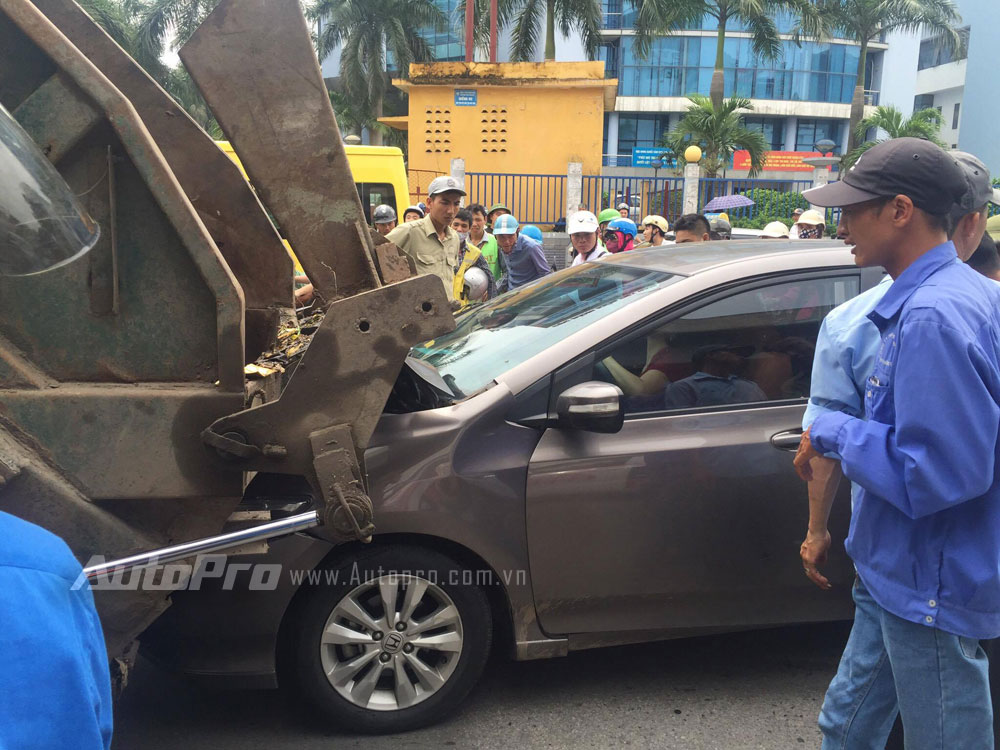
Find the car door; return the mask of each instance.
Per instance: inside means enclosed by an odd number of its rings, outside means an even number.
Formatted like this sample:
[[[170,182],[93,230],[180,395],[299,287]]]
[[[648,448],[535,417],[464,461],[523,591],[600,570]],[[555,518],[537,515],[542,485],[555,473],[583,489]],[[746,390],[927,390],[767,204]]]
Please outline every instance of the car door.
[[[819,591],[803,574],[797,551],[806,527],[808,508],[805,484],[796,477],[791,462],[808,393],[813,351],[820,323],[829,310],[858,293],[860,277],[847,269],[767,278],[719,290],[601,346],[554,374],[553,399],[569,386],[592,379],[617,383],[615,362],[638,378],[655,369],[651,393],[625,396],[626,416],[622,431],[613,434],[549,427],[530,460],[526,494],[526,517],[533,588],[541,625],[551,634],[747,626],[843,617],[852,569],[839,543],[832,552],[827,573],[841,595]],[[849,487],[844,481],[830,524],[835,539],[842,540],[847,530]]]

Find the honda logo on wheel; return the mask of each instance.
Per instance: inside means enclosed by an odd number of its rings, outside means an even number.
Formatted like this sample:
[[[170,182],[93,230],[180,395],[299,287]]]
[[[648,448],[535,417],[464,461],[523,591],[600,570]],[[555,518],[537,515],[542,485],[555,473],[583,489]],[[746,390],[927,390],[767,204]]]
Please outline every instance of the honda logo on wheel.
[[[403,644],[403,637],[399,633],[393,632],[385,637],[383,645],[384,650],[389,653],[395,653],[400,649]]]

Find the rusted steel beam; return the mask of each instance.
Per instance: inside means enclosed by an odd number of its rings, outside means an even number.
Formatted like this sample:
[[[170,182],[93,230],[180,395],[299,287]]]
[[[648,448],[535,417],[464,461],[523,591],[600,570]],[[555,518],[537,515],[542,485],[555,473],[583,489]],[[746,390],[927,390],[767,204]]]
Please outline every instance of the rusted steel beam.
[[[35,4],[109,79],[133,104],[209,232],[243,290],[248,312],[247,325],[248,356],[252,359],[272,344],[275,338],[278,316],[267,312],[269,308],[292,308],[292,262],[256,196],[234,164],[192,118],[72,0],[36,0]]]
[[[179,52],[182,59],[239,156],[253,184],[272,213],[318,293],[328,300],[380,287],[365,226],[364,215],[320,68],[298,0],[223,0]]]

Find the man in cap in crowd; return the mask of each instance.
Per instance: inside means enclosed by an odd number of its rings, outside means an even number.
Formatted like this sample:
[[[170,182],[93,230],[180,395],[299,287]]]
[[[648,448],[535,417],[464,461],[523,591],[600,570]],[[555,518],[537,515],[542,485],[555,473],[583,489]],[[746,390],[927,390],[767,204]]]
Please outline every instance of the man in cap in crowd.
[[[674,224],[675,243],[680,244],[706,242],[710,240],[710,226],[706,217],[701,214],[692,213],[681,216]]]
[[[771,221],[760,232],[759,239],[789,239],[789,228],[779,221]]]
[[[493,230],[499,247],[504,256],[506,272],[498,284],[498,291],[503,292],[514,289],[551,273],[551,269],[544,255],[541,244],[534,240],[519,234],[519,223],[513,215],[506,214],[497,217]]]
[[[630,219],[624,218],[619,218],[609,222],[603,236],[605,246],[609,252],[614,253],[626,252],[633,249],[638,229],[634,222]]]
[[[657,215],[648,215],[642,221],[643,241],[635,246],[635,249],[641,249],[649,247],[657,247],[667,243],[665,236],[669,228],[668,223],[664,217]]]
[[[589,261],[597,260],[610,254],[600,242],[598,234],[599,224],[596,216],[591,211],[579,211],[570,216],[567,226],[567,231],[570,236],[573,260],[571,265],[575,266]]]
[[[491,233],[496,218],[501,215],[510,215],[510,210],[502,203],[496,202],[489,210],[486,217],[487,221],[487,228]]]
[[[810,209],[801,213],[795,221],[789,234],[790,237],[802,239],[823,239],[825,232],[825,218],[820,212]]]
[[[451,226],[460,208],[462,197],[466,194],[462,183],[452,176],[441,176],[432,180],[428,188],[428,213],[422,220],[401,224],[386,235],[387,239],[395,244],[414,261],[418,274],[435,274],[442,280],[449,298],[454,301],[454,276],[458,261],[460,242],[457,232]]]
[[[726,240],[730,240],[732,235],[732,226],[728,220],[720,216],[712,219],[710,222],[710,234],[713,239]]]
[[[797,208],[792,212],[791,224],[790,237],[794,238],[798,238],[798,230],[797,226],[801,217],[805,210],[801,208]]]
[[[424,211],[419,205],[411,205],[405,210],[403,216],[403,222],[408,223],[414,221],[418,221],[424,218]]]
[[[380,234],[385,236],[396,227],[397,217],[395,210],[390,206],[386,204],[382,204],[375,207],[372,213],[372,219],[375,230]]]
[[[499,250],[494,236],[487,231],[487,212],[484,206],[477,203],[469,206],[469,210],[472,215],[472,221],[470,226],[468,242],[482,251],[483,256],[488,264],[494,279],[499,279],[502,274],[502,270],[500,265]]]
[[[818,455],[839,455],[844,473],[858,484],[847,547],[858,573],[853,592],[856,605],[855,623],[837,674],[828,690],[820,718],[825,748],[879,747],[888,735],[896,712],[901,713],[909,747],[991,748],[993,739],[986,659],[978,640],[1000,635],[1000,576],[996,575],[1000,539],[1000,485],[994,479],[1000,415],[1000,288],[956,261],[956,246],[948,240],[949,210],[968,190],[968,171],[951,155],[928,141],[902,137],[873,146],[838,182],[805,192],[812,204],[844,207],[842,222],[859,266],[884,266],[895,282],[880,291],[866,293],[871,310],[855,327],[871,322],[881,339],[861,395],[846,393],[844,410],[835,398],[822,403],[814,389],[809,401],[823,407],[805,432],[794,464],[804,479],[816,481]],[[825,555],[822,542],[806,547],[801,551],[806,574],[822,586],[816,567]],[[856,381],[866,377],[850,356],[839,364]],[[823,377],[823,353],[818,345],[814,381]],[[810,486],[810,520],[822,512]]]
[[[610,222],[621,217],[619,212],[613,208],[605,208],[597,216],[599,224],[599,241],[605,230]]]
[[[629,218],[630,212],[630,205],[626,202],[622,202],[618,204],[617,208],[620,218]]]

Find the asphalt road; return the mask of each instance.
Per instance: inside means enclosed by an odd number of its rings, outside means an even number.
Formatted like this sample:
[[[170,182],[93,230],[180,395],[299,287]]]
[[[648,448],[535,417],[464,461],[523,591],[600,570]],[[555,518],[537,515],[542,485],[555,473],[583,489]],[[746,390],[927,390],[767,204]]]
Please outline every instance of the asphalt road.
[[[376,737],[345,735],[319,721],[275,691],[219,691],[183,681],[141,660],[117,713],[114,750],[264,750],[336,748],[545,748],[593,748],[626,747],[689,750],[783,750],[787,748],[817,748],[821,742],[815,722],[824,692],[833,673],[848,632],[848,623],[796,627],[574,653],[563,659],[517,663],[496,659],[489,665],[483,679],[457,715],[437,726],[403,735]]]

